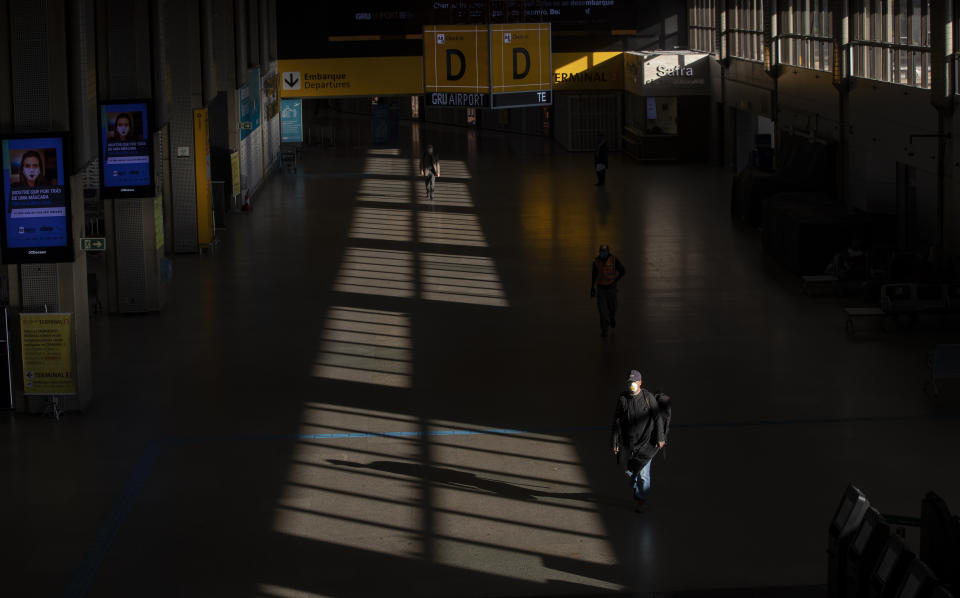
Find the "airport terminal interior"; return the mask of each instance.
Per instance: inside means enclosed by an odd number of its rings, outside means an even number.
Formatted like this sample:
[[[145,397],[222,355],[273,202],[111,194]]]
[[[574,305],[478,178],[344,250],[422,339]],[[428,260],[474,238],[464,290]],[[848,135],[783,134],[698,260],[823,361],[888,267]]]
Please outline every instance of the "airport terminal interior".
[[[4,596],[354,598],[390,595],[420,597],[947,598],[960,595],[960,8],[958,0],[548,0],[294,2],[290,0],[44,0],[31,4],[0,0],[0,144],[3,173],[0,363],[0,575]]]

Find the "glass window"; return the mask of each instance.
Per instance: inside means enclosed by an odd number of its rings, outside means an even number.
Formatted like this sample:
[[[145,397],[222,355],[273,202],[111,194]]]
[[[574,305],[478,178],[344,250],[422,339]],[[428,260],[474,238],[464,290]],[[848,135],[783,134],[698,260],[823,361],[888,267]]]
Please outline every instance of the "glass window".
[[[852,76],[923,88],[930,88],[931,48],[930,0],[852,0],[850,6],[853,29],[850,47]]]
[[[760,61],[764,60],[763,49],[764,21],[763,14],[763,0],[725,0],[726,27],[721,31],[726,46],[725,55],[753,61]]]
[[[688,3],[690,48],[697,50],[712,53],[716,53],[716,0],[690,0]]]
[[[829,0],[781,0],[778,4],[778,21],[782,27],[774,41],[778,61],[783,64],[824,71],[833,71],[833,17]]]

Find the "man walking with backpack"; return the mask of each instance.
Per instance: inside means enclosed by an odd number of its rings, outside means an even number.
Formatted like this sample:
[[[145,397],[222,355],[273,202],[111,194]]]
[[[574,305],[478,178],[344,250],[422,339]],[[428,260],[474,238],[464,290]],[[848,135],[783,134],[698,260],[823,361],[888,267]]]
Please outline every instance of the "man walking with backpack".
[[[651,462],[656,453],[665,446],[671,418],[670,398],[660,392],[654,394],[642,388],[642,377],[639,371],[632,369],[628,377],[629,390],[623,392],[619,395],[614,415],[611,438],[611,447],[619,462],[622,453],[626,460],[626,474],[629,479],[635,502],[635,511],[640,513],[645,511],[651,485]]]
[[[422,156],[420,163],[420,174],[425,176],[427,199],[432,201],[434,198],[435,179],[439,177],[439,158],[435,152],[432,144],[428,144],[425,151]]]

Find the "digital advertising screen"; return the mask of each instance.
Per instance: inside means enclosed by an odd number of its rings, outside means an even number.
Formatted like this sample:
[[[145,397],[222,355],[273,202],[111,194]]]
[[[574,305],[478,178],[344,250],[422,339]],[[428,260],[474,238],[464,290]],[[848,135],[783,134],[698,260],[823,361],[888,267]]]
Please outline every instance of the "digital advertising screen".
[[[100,165],[102,197],[111,199],[155,197],[152,157],[153,142],[150,137],[149,103],[145,100],[132,100],[121,102],[100,103],[100,138],[101,156]]]
[[[66,152],[68,145],[64,134],[40,134],[33,136],[21,136],[0,138],[0,150],[2,150],[3,200],[2,250],[4,263],[15,264],[73,261],[68,162]]]

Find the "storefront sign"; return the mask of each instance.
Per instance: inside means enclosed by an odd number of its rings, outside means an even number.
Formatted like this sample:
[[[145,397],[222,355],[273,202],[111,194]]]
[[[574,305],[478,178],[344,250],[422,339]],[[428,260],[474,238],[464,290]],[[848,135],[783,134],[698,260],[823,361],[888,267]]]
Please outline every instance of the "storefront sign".
[[[3,179],[2,183],[3,201],[2,251],[4,263],[14,264],[73,261],[69,181],[67,166],[65,135],[46,135],[13,137],[0,140]]]
[[[24,395],[48,395],[75,394],[76,390],[72,359],[72,313],[21,313],[20,318]]]
[[[625,57],[625,68],[627,77],[627,90],[638,95],[673,96],[709,94],[709,54],[685,51],[667,53],[649,52],[628,52]]]

